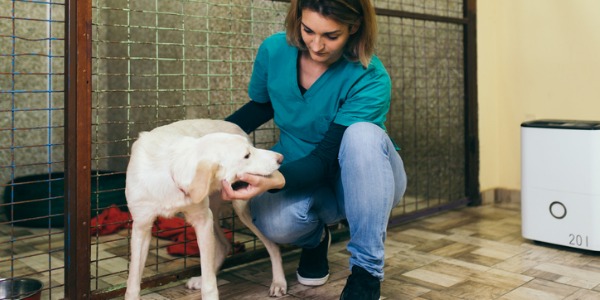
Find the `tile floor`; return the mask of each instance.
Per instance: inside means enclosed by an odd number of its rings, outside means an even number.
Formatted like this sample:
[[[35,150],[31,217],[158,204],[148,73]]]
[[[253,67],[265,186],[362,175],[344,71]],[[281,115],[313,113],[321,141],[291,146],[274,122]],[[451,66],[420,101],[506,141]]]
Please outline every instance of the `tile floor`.
[[[389,230],[386,251],[386,278],[382,285],[382,299],[470,299],[474,300],[491,299],[600,299],[600,258],[599,253],[533,242],[522,238],[519,206],[513,205],[485,205],[477,207],[467,207],[443,213],[394,228]],[[299,253],[295,250],[284,257],[284,266],[288,281],[288,299],[338,299],[349,273],[347,263],[349,254],[345,249],[345,241],[332,244],[329,257],[332,276],[326,285],[315,288],[304,287],[296,281],[295,274]],[[266,295],[270,278],[270,264],[263,260],[249,265],[223,271],[218,275],[221,299],[269,299]],[[141,299],[200,299],[199,291],[187,291],[183,285],[185,281],[180,281],[158,288],[147,290]]]
[[[600,253],[533,242],[521,237],[520,209],[518,205],[490,205],[475,207],[466,207],[438,214],[390,229],[386,245],[386,278],[382,285],[382,299],[528,299],[600,299]],[[41,236],[8,243],[6,232],[0,235],[0,242],[12,247],[0,250],[0,275],[10,270],[16,275],[39,271],[46,285],[54,285],[50,292],[45,290],[42,299],[61,299],[64,272],[61,251],[48,253],[48,248],[60,249],[62,245],[62,234],[48,235],[48,229],[30,230],[11,228],[10,236],[23,236],[37,233]],[[349,253],[345,249],[345,240],[332,244],[329,254],[331,277],[326,285],[311,289],[297,283],[295,276],[299,255],[298,249],[284,254],[284,266],[288,282],[288,293],[284,299],[338,299],[349,273],[348,266]],[[221,299],[266,299],[271,275],[269,262],[265,259],[253,263],[224,270],[218,274]],[[109,287],[113,284],[122,284],[126,277],[127,231],[123,231],[118,234],[102,237],[98,247],[93,247],[92,255],[104,258],[98,266],[92,265],[93,274],[116,274],[100,278],[91,289]],[[185,280],[175,282],[143,291],[142,300],[171,300],[200,299],[200,292],[184,289]],[[170,257],[162,247],[148,258],[178,269],[181,262]],[[198,259],[188,259],[187,264],[196,265]],[[16,253],[19,257],[18,261],[9,258]],[[155,274],[151,271],[144,276]]]

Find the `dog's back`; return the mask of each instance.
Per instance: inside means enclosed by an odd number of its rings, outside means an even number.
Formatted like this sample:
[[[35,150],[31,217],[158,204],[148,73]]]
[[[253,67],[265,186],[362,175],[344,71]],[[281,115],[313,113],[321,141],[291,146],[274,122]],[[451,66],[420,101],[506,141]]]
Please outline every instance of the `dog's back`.
[[[247,136],[245,132],[239,127],[233,123],[221,120],[203,119],[192,119],[190,120],[183,120],[155,128],[150,132],[159,134],[160,133],[164,133],[170,135],[179,135],[191,137],[200,137],[210,133],[221,132],[241,135],[243,136]]]

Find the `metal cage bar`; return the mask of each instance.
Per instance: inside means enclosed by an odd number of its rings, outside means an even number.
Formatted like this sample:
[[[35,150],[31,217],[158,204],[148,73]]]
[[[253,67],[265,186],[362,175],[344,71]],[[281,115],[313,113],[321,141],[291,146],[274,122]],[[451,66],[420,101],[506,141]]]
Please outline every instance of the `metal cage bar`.
[[[90,275],[90,233],[88,229],[90,225],[90,199],[91,192],[90,177],[91,155],[91,94],[92,90],[91,69],[92,56],[91,41],[92,25],[91,0],[67,0],[65,8],[67,17],[65,39],[67,58],[65,65],[65,154],[66,165],[65,182],[65,299],[86,299],[90,297],[90,284],[88,279]]]
[[[467,22],[464,27],[465,43],[465,89],[466,93],[465,106],[466,115],[465,120],[466,142],[467,147],[466,156],[466,167],[465,165],[467,179],[465,189],[471,205],[481,205],[481,200],[479,178],[479,149],[478,126],[478,106],[477,67],[477,45],[476,30],[477,26],[476,11],[477,0],[465,0],[464,5],[464,12]]]

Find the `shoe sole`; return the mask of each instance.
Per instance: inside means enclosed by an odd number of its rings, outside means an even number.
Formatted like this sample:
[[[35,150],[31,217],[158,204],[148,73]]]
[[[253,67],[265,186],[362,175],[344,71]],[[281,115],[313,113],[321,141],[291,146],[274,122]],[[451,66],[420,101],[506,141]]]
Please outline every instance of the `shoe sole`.
[[[340,299],[343,299],[341,297],[343,297],[343,293],[340,297]],[[379,296],[378,300],[382,300],[381,296],[380,298]]]
[[[305,278],[301,276],[296,272],[298,282],[306,286],[319,286],[323,285],[328,281],[329,275],[328,273],[325,277],[319,278]]]

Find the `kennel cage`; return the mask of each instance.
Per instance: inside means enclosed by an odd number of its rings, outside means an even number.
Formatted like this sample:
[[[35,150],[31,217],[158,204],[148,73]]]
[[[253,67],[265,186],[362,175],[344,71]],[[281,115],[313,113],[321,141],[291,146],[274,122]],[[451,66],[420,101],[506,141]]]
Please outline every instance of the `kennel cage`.
[[[43,297],[51,299],[107,298],[122,293],[128,260],[128,233],[123,194],[123,177],[130,147],[139,132],[176,120],[201,117],[222,118],[246,101],[246,87],[256,49],[262,40],[271,33],[281,30],[288,2],[264,0],[148,0],[132,1],[90,0],[44,1],[13,0],[0,3],[0,192],[3,200],[0,206],[0,278],[36,277],[44,283]],[[477,162],[475,27],[475,0],[374,0],[378,15],[379,43],[377,54],[385,64],[393,82],[393,101],[386,125],[390,134],[401,147],[409,182],[406,197],[393,213],[391,225],[476,201],[478,197]],[[183,246],[184,251],[193,242],[154,238],[145,274],[145,285],[156,285],[198,272],[198,260],[195,256],[169,254],[169,246]],[[237,224],[233,215],[223,215],[221,221],[239,251],[225,262],[230,265],[264,256],[260,245]],[[268,147],[274,143],[278,131],[270,122],[252,136],[258,147]],[[122,229],[105,235],[98,232],[106,226]],[[114,218],[99,226],[98,222],[112,212]],[[125,213],[125,220],[114,217]]]

